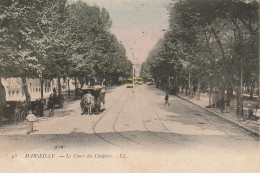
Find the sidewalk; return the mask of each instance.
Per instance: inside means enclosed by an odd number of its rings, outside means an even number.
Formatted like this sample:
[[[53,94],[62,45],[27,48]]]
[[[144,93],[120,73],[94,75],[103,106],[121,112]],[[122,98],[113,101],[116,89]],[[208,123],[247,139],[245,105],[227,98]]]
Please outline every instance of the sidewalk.
[[[236,114],[235,106],[231,104],[230,111],[231,112],[227,113],[224,111],[222,114],[219,108],[206,108],[207,105],[208,107],[208,102],[209,102],[208,98],[205,93],[201,93],[200,98],[200,100],[197,100],[196,94],[193,98],[189,98],[189,96],[185,96],[185,94],[181,94],[180,92],[177,96],[187,101],[204,109],[236,125],[248,132],[258,137],[259,137],[259,124],[260,120],[257,121],[251,120],[244,121],[240,120]]]

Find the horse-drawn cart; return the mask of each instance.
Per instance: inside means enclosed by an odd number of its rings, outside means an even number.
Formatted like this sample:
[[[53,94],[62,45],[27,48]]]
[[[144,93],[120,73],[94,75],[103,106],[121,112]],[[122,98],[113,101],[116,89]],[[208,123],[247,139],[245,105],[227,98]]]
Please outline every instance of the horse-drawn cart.
[[[100,114],[98,113],[106,108],[104,108],[105,102],[105,87],[100,85],[95,85],[93,86],[84,86],[84,87],[80,89],[81,100],[80,104],[81,108],[81,113],[83,114],[87,114],[85,113],[91,114],[95,112],[96,114]]]

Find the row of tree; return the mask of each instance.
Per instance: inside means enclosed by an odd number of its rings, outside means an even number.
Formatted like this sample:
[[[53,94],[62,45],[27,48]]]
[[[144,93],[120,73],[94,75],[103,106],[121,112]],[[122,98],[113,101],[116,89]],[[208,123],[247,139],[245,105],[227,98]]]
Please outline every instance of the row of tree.
[[[30,96],[26,84],[26,78],[41,78],[41,84],[43,85],[45,79],[58,78],[59,87],[59,91],[61,91],[60,79],[63,78],[69,80],[73,78],[83,84],[87,79],[94,78],[98,80],[108,79],[115,76],[124,74],[131,70],[133,64],[126,57],[126,52],[124,47],[110,31],[112,22],[106,9],[95,6],[91,6],[83,2],[69,3],[65,0],[19,0],[15,1],[5,0],[1,0],[0,5],[0,78],[5,77],[21,77],[22,79],[26,100],[30,100]],[[0,81],[0,94],[4,92]]]
[[[209,103],[210,105],[212,91],[215,89],[219,90],[220,99],[224,100],[224,93],[227,92],[228,96],[232,96],[234,90],[236,92],[237,100],[237,113],[241,115],[243,111],[243,90],[244,86],[249,86],[252,90],[256,81],[258,84],[259,64],[259,4],[257,1],[227,0],[181,0],[174,3],[170,8],[169,30],[166,31],[163,39],[159,41],[149,55],[147,61],[142,64],[141,73],[144,77],[151,76],[161,83],[166,83],[169,79],[173,79],[174,85],[189,89],[193,86],[195,87],[209,89]]]

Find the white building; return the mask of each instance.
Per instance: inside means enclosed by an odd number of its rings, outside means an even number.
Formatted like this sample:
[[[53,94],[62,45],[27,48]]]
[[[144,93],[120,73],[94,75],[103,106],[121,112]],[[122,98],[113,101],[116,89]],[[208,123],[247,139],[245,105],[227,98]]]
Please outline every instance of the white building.
[[[23,86],[21,78],[8,78],[6,79],[2,79],[3,86],[5,87],[6,93],[6,100],[9,101],[16,101],[20,100],[23,101],[26,99],[25,94],[22,87]],[[31,100],[33,101],[40,98],[41,96],[41,88],[40,79],[38,78],[33,78],[35,79],[29,78],[28,77],[26,81],[28,88],[28,92],[29,92],[31,96]],[[52,79],[54,80],[45,80],[43,86],[43,97],[47,99],[52,92],[54,87],[55,87],[57,91],[58,85],[57,79]],[[68,90],[67,81],[63,81],[63,79],[61,79],[61,81],[62,91],[66,91]],[[70,89],[73,90],[75,89],[73,80],[70,80]]]

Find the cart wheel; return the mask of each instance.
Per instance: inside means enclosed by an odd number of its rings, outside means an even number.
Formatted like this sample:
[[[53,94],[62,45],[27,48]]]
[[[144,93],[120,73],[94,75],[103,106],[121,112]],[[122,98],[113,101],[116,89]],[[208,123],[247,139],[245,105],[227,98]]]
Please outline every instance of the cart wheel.
[[[22,121],[24,121],[26,117],[26,111],[23,111],[20,115],[21,122]]]

